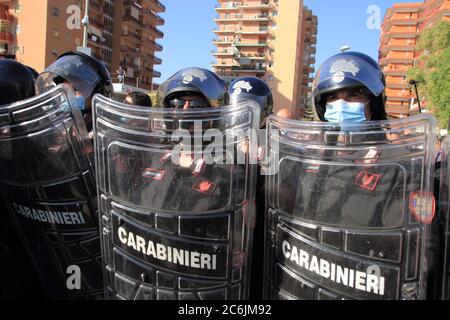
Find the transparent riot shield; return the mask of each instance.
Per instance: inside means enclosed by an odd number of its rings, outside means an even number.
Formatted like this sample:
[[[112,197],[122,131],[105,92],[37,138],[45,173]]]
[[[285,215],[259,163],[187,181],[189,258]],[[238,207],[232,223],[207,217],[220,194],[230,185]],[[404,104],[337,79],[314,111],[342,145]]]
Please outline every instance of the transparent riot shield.
[[[143,108],[121,104],[97,95],[94,99],[94,124],[99,206],[101,214],[102,246],[108,299],[147,300],[247,299],[249,289],[252,236],[254,224],[254,204],[256,161],[251,132],[258,125],[259,111],[255,103],[218,109],[187,111],[157,108]],[[188,137],[179,141],[177,137],[183,131]]]
[[[0,186],[2,195],[45,289],[51,299],[87,299],[103,297],[103,289],[100,242],[96,209],[97,201],[93,168],[93,144],[89,139],[80,111],[70,107],[70,100],[73,92],[65,86],[59,86],[44,94],[0,108]]]
[[[269,119],[269,153],[274,169],[268,177],[267,202],[264,295],[266,299],[424,299],[426,295],[430,225],[435,215],[432,182],[435,124],[434,117],[424,115],[403,120],[346,125],[341,127],[328,123],[302,122],[282,119],[274,116]]]
[[[444,300],[450,300],[450,225],[450,164],[449,160],[450,154],[450,138],[447,138],[442,145],[442,156],[440,182],[439,210],[440,230],[440,242],[443,246],[441,253],[440,263],[442,270],[440,273],[442,286],[439,296]]]

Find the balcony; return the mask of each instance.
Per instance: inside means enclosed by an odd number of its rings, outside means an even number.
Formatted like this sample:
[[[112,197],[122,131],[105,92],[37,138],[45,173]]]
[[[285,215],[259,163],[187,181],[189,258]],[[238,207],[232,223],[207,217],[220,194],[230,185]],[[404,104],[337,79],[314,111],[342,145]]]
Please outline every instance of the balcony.
[[[153,69],[152,76],[156,78],[162,77],[161,76],[161,72],[154,70]]]
[[[157,51],[161,51],[163,50],[163,46],[155,42],[154,42],[153,46],[156,52]]]
[[[267,47],[268,45],[268,43],[267,42],[253,43],[243,42],[240,42],[233,44],[237,47]]]
[[[243,3],[238,6],[238,8],[240,8],[244,10],[255,9],[268,9],[272,8],[272,4],[268,1],[265,1],[258,4],[257,3],[253,4],[245,4]]]
[[[381,59],[381,64],[384,65],[390,63],[394,63],[409,64],[413,65],[415,59],[412,57],[403,56],[395,55],[391,55]]]
[[[6,23],[7,24],[8,24],[14,21],[14,16],[9,13],[8,9],[4,9],[6,10],[0,10],[0,24]]]
[[[13,33],[5,31],[1,32],[0,33],[0,43],[13,43],[14,39],[14,37]]]
[[[246,30],[242,30],[236,31],[236,34],[241,34],[258,35],[265,35],[269,33],[269,29],[267,28],[263,28],[259,29],[256,29],[252,30],[248,29]]]
[[[265,22],[269,22],[270,19],[268,15],[264,14],[258,14],[260,15],[248,16],[243,16],[241,20],[245,22],[248,21],[254,21]]]
[[[234,34],[236,31],[233,29],[226,30],[222,29],[217,29],[212,31],[217,34]]]
[[[100,38],[93,34],[89,33],[88,34],[88,38],[89,44],[99,48],[102,48],[102,38]]]
[[[164,33],[152,26],[149,26],[145,29],[148,30],[154,35],[155,35],[155,38],[162,38],[164,37]]]
[[[418,23],[418,19],[395,19],[391,20],[387,20],[385,23],[385,24],[386,27],[391,26],[416,26]]]
[[[123,45],[120,47],[121,57],[126,57],[132,61],[137,58],[141,58],[142,56],[141,49],[138,47],[132,47],[125,45]]]
[[[231,15],[225,14],[227,15],[220,16],[220,15],[215,17],[214,21],[217,22],[238,21],[242,21],[241,20],[243,16],[242,14],[235,14]]]
[[[305,66],[303,70],[306,74],[310,74],[315,72],[315,68],[310,66]]]
[[[104,26],[104,24],[102,20],[97,18],[89,18],[89,23],[94,25],[95,26],[99,27],[101,30]]]
[[[388,53],[390,51],[395,51],[410,52],[414,52],[416,49],[416,45],[400,45],[402,46],[396,45],[389,45],[389,44],[382,47],[381,52],[384,54]]]
[[[227,2],[229,3],[225,6],[216,5],[215,8],[216,11],[219,12],[223,11],[225,12],[230,11],[234,11],[238,9],[238,5],[241,3],[233,2]]]
[[[411,97],[405,96],[387,96],[387,100],[389,101],[402,102],[410,102]]]
[[[219,63],[211,62],[211,66],[213,66],[215,68],[229,68],[227,69],[234,67],[236,67],[236,64],[230,61],[225,62]]]
[[[409,116],[409,104],[407,105],[395,105],[387,104],[386,106],[386,110],[389,116],[390,115],[404,117]]]
[[[128,10],[126,10],[126,11],[122,18],[122,21],[127,22],[131,22],[140,27],[144,26],[143,25],[142,18],[137,18],[132,16],[130,11]]]
[[[234,53],[233,52],[223,51],[211,51],[212,55],[217,56],[234,56]]]
[[[407,73],[407,68],[404,69],[406,70],[392,69],[385,68],[383,71],[386,77],[387,76],[405,76]]]
[[[386,80],[386,87],[392,89],[409,89],[410,87],[409,83],[405,80],[400,80],[402,81],[390,79],[392,80]]]
[[[265,61],[270,59],[264,54],[240,54],[236,56],[235,59],[242,62],[243,61]]]
[[[126,32],[122,33],[122,36],[128,38],[129,38],[135,41],[142,41],[142,35],[138,32],[133,32],[129,31],[131,32]]]
[[[310,33],[306,33],[305,36],[305,43],[311,44],[312,45],[316,45],[317,43],[317,39],[316,35],[314,35]]]
[[[155,40],[149,39],[144,39],[140,44],[141,47],[145,47],[147,50],[156,51],[162,51],[163,49],[163,47],[159,44],[154,41]],[[144,49],[141,51],[145,51]]]
[[[233,44],[233,39],[219,39],[215,38],[217,39],[212,39],[213,44],[219,45],[222,44]]]
[[[253,21],[268,22],[270,19],[268,15],[266,14],[260,14],[251,16],[247,15],[239,14],[234,14],[230,15],[226,14],[227,15],[218,16],[213,20],[216,22],[239,21]]]
[[[152,22],[154,22],[155,25],[164,25],[166,21],[159,16],[155,14],[150,10],[146,9],[145,8],[142,12],[143,14],[148,16]]]
[[[155,56],[153,60],[154,64],[158,64],[158,65],[162,64],[162,59]]]
[[[406,39],[415,39],[418,37],[417,33],[413,32],[408,32],[394,31],[396,32],[390,31],[392,32],[386,32],[382,33],[381,37],[381,41],[384,43],[389,40],[393,38]]]
[[[99,0],[90,0],[89,5],[90,5],[90,9],[92,9],[99,13],[103,12],[102,11],[102,4],[100,4]]]
[[[162,13],[166,11],[166,8],[160,1],[156,0],[153,0],[149,1],[149,9],[154,12],[157,13]]]
[[[233,67],[232,68],[233,72],[240,73],[258,73],[256,74],[266,73],[267,71],[268,70],[264,67],[260,66],[235,66]]]

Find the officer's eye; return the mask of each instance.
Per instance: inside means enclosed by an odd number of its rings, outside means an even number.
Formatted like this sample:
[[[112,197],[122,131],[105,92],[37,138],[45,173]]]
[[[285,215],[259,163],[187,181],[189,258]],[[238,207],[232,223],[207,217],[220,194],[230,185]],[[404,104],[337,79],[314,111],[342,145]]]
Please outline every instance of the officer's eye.
[[[332,102],[337,100],[338,98],[338,96],[334,94],[330,94],[332,95],[327,96],[326,102]]]

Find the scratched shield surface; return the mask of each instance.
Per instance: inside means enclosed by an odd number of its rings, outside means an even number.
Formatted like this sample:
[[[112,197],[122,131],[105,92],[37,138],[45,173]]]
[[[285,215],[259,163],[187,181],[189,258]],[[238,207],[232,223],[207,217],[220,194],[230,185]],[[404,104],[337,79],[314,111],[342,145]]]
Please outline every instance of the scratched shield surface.
[[[412,117],[408,119],[339,126],[327,123],[290,122],[274,116],[269,121],[271,153],[279,154],[278,170],[276,174],[268,177],[266,225],[264,296],[268,299],[304,299],[308,300],[335,299],[425,299],[427,295],[427,266],[430,250],[430,225],[434,217],[434,200],[432,192],[432,178],[435,119],[428,116]]]
[[[28,100],[2,107],[0,112],[0,186],[2,195],[21,237],[37,271],[47,295],[53,299],[94,299],[103,298],[103,287],[100,244],[96,206],[96,194],[93,165],[93,145],[88,136],[80,111],[71,108],[70,102],[73,92],[64,86],[59,86],[46,93]],[[81,283],[80,290],[71,290],[67,285],[67,279],[71,275],[66,272],[70,266],[76,266],[80,268]]]
[[[169,109],[132,107],[112,101],[101,96],[95,96],[94,103],[97,180],[102,233],[102,248],[107,299],[146,300],[246,299],[248,295],[253,226],[256,161],[256,155],[245,150],[250,140],[246,130],[256,128],[260,113],[254,103],[219,109],[185,111]],[[191,130],[197,125],[201,125],[200,135],[206,134],[206,129],[213,129],[221,136],[212,141],[225,143],[213,151],[217,161],[206,161],[205,156],[208,145],[200,142],[200,149],[183,150],[177,153],[173,150],[180,144],[171,140],[178,129],[184,129],[196,139],[199,135]],[[236,161],[239,153],[242,157],[241,161]]]

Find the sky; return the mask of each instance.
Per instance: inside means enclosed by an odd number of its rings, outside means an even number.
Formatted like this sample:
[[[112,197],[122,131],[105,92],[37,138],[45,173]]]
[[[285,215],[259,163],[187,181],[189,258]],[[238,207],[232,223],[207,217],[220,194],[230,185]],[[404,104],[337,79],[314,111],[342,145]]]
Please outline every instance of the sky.
[[[313,13],[318,16],[318,38],[316,58],[316,69],[329,57],[340,52],[339,49],[344,45],[350,45],[352,50],[364,52],[378,61],[378,51],[380,32],[379,27],[387,9],[395,3],[410,2],[421,2],[412,0],[304,0],[304,5],[312,9]],[[180,0],[160,0],[166,7],[166,13],[160,14],[166,24],[158,28],[164,32],[164,38],[158,41],[163,47],[163,51],[155,54],[163,60],[163,64],[155,68],[163,74],[155,82],[160,83],[182,68],[189,67],[199,67],[211,69],[211,62],[216,61],[210,52],[216,48],[212,43],[212,39],[217,36],[212,31],[217,27],[213,19],[217,14],[214,8],[218,4],[218,0],[196,0],[192,1]],[[282,1],[300,1],[298,0],[278,0]]]

